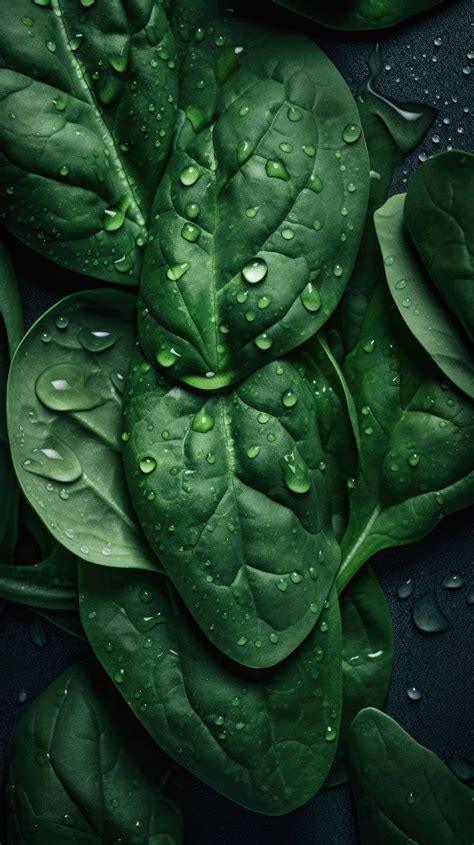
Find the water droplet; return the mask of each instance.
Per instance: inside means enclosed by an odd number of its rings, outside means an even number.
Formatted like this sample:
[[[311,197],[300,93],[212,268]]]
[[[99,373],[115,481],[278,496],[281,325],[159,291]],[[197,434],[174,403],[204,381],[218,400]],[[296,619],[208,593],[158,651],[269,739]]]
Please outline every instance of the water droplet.
[[[156,460],[153,457],[147,456],[140,460],[139,466],[142,473],[146,474],[150,474],[156,468],[157,464]]]
[[[281,236],[283,239],[288,241],[293,239],[295,234],[293,230],[289,228],[285,228],[281,230]]]
[[[265,295],[263,296],[262,296],[257,300],[257,304],[258,308],[262,310],[267,308],[271,303],[271,298]]]
[[[242,268],[242,274],[246,282],[250,284],[255,284],[261,282],[267,274],[268,270],[268,265],[263,259],[255,258]]]
[[[273,342],[271,338],[268,334],[264,333],[257,337],[254,341],[256,346],[263,351],[265,351],[271,348]]]
[[[246,451],[246,455],[251,459],[255,459],[253,458],[257,457],[260,452],[260,447],[258,446],[251,446]]]
[[[122,668],[120,669],[114,673],[113,678],[116,684],[120,684],[119,685],[123,683],[125,679],[125,670]]]
[[[290,106],[287,112],[287,116],[289,121],[293,122],[297,122],[301,120],[303,116],[301,112],[299,110],[292,106]]]
[[[57,48],[56,44],[53,40],[49,40],[47,41],[46,42],[46,46],[49,52],[53,53],[55,52]]]
[[[87,351],[95,354],[106,350],[112,347],[117,342],[117,336],[115,332],[103,330],[91,330],[82,328],[77,336],[82,347]]]
[[[407,286],[408,282],[408,280],[404,278],[402,278],[395,283],[395,288],[398,290],[402,290]]]
[[[86,380],[88,375],[84,368],[78,364],[62,363],[48,368],[41,373],[36,382],[35,389],[38,397],[43,404],[50,409],[56,411],[79,410],[88,410],[97,407],[103,403],[102,397],[87,386]]]
[[[198,241],[201,234],[201,231],[199,227],[193,224],[189,223],[185,223],[182,228],[181,233],[181,237],[189,242],[194,243]]]
[[[187,262],[183,262],[183,263],[172,265],[168,268],[166,275],[170,281],[177,281],[189,270],[191,265]]]
[[[341,277],[343,273],[343,269],[341,265],[337,263],[337,264],[334,265],[333,269],[333,273],[335,277]]]
[[[195,414],[192,425],[192,430],[201,433],[206,433],[213,429],[215,423],[214,419],[210,413],[204,408],[202,408]]]
[[[449,620],[444,616],[433,593],[426,593],[415,600],[412,607],[412,618],[414,623],[419,630],[425,633],[438,633],[446,631],[451,627]]]
[[[245,140],[241,140],[238,144],[237,149],[237,155],[238,161],[240,165],[244,165],[248,160],[251,156],[255,149],[256,143]]]
[[[258,206],[256,207],[251,207],[246,210],[245,213],[248,218],[254,218],[257,214],[258,210]]]
[[[399,598],[403,600],[409,598],[413,593],[414,588],[414,584],[413,579],[410,578],[400,584],[397,589],[397,594]]]
[[[448,576],[443,579],[442,584],[443,588],[448,589],[458,589],[464,586],[464,580],[461,575],[453,574]]]
[[[325,732],[325,740],[329,742],[333,742],[336,738],[337,734],[337,732],[335,728],[331,726],[327,726]]]
[[[165,368],[169,368],[175,364],[179,355],[171,348],[166,347],[159,350],[156,354],[156,359],[159,365]]]
[[[239,115],[242,117],[243,117],[247,116],[250,110],[248,106],[247,105],[243,105],[240,109],[239,111]]]
[[[279,149],[283,152],[287,153],[291,153],[293,149],[293,146],[289,143],[280,143],[279,145]]]
[[[69,47],[73,52],[77,52],[82,44],[85,36],[81,33],[76,33],[69,41]]]
[[[276,644],[279,642],[279,638],[277,634],[273,632],[269,634],[269,639],[272,644]]]
[[[132,270],[133,266],[133,262],[131,256],[123,255],[114,261],[113,264],[114,270],[121,274],[128,274]]]
[[[420,690],[416,687],[415,686],[411,686],[407,688],[406,692],[408,697],[413,701],[418,701],[422,698],[422,694]]]
[[[190,165],[183,170],[180,175],[180,179],[181,183],[185,186],[191,186],[197,182],[201,175],[200,170],[194,165]]]
[[[310,145],[303,145],[302,148],[306,155],[310,157],[314,157],[316,154],[316,149],[314,146]]]
[[[23,463],[23,467],[29,472],[55,481],[66,482],[71,482],[78,479],[82,473],[82,466],[76,454],[60,439],[51,434],[41,448],[34,448]]]
[[[288,582],[285,578],[281,578],[276,584],[277,589],[282,592],[286,592],[288,588]]]
[[[293,390],[288,390],[282,395],[281,399],[282,403],[286,408],[290,408],[294,407],[297,403],[298,399],[297,395]]]
[[[363,348],[364,352],[368,353],[372,353],[374,351],[375,345],[375,340],[373,339],[368,341],[363,344]]]
[[[414,793],[410,792],[407,797],[407,802],[409,805],[413,805],[416,801],[416,797],[415,797]]]
[[[55,324],[58,329],[63,330],[67,328],[69,324],[69,319],[65,316],[58,316],[55,321]]]
[[[105,231],[111,232],[119,230],[124,225],[126,214],[131,202],[131,198],[128,196],[124,196],[116,206],[109,207],[104,210],[103,227]]]
[[[301,294],[301,301],[306,310],[310,312],[316,312],[320,310],[321,306],[321,298],[318,290],[312,282],[308,282]]]
[[[285,484],[290,491],[299,494],[307,493],[311,487],[311,483],[307,469],[297,452],[294,451],[284,456],[282,463],[283,473],[283,479]]]
[[[342,135],[343,140],[347,143],[354,143],[360,138],[361,134],[361,126],[352,123],[347,125],[344,129]]]
[[[286,167],[282,161],[269,159],[266,163],[265,169],[267,176],[285,181],[289,181],[290,176]]]
[[[200,212],[200,207],[198,203],[193,202],[186,205],[185,212],[186,216],[190,219],[195,219],[199,216]]]
[[[18,696],[18,702],[21,704],[25,703],[28,697],[26,690],[22,689],[24,690],[21,690]]]
[[[408,456],[407,461],[409,465],[410,466],[414,468],[415,467],[419,465],[420,459],[419,455],[417,453],[413,452]]]

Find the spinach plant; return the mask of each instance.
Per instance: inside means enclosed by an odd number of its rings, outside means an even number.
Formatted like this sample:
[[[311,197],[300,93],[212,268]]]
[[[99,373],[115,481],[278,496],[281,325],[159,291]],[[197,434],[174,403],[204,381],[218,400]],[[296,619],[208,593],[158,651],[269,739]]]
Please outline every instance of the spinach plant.
[[[381,55],[373,53],[370,78],[354,98],[334,66],[311,41],[219,15],[214,0],[103,2],[62,0],[21,0],[6,7],[0,42],[0,199],[2,219],[13,234],[57,263],[106,282],[139,287],[137,297],[113,287],[73,294],[52,307],[23,336],[18,295],[6,260],[0,264],[0,307],[5,331],[0,349],[0,459],[8,497],[0,503],[0,536],[6,549],[0,565],[0,596],[31,607],[66,629],[86,637],[114,686],[93,661],[70,670],[45,693],[20,723],[10,773],[9,820],[11,844],[60,842],[72,829],[77,840],[171,845],[183,839],[170,757],[218,791],[251,810],[272,815],[287,813],[347,776],[348,756],[360,806],[362,836],[369,841],[408,841],[393,825],[410,825],[401,789],[392,787],[398,752],[408,741],[369,705],[383,706],[391,672],[392,636],[388,607],[368,560],[380,548],[421,538],[444,516],[474,501],[471,324],[472,286],[462,286],[470,256],[455,237],[469,214],[462,187],[473,160],[455,153],[423,166],[408,191],[403,225],[403,197],[385,202],[393,170],[418,143],[435,117],[431,108],[392,102],[374,89]],[[360,5],[337,24],[388,25],[427,5]],[[30,558],[16,548],[18,493],[9,452],[21,490],[39,520],[20,510],[39,542],[39,554]],[[443,784],[443,765],[410,744],[415,790],[426,791],[428,765]],[[399,303],[397,283],[409,274],[413,309]],[[439,249],[445,215],[449,219],[450,270]],[[373,769],[380,769],[388,803],[382,811]],[[387,734],[388,765],[371,733]],[[438,786],[421,805],[434,819]],[[10,368],[7,404],[9,450],[5,448],[5,382]],[[461,792],[459,830],[466,829],[466,793]],[[427,829],[416,815],[412,834],[422,841]],[[416,249],[437,289],[429,288]]]

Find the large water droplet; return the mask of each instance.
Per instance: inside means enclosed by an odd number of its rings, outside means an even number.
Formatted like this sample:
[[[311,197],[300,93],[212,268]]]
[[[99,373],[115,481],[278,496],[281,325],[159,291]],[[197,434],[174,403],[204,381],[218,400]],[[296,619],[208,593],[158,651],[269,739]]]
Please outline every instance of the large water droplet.
[[[282,161],[269,159],[266,163],[265,169],[267,176],[272,178],[276,178],[281,180],[288,181],[290,177],[287,169],[285,165]]]
[[[317,312],[321,307],[321,298],[318,289],[310,282],[308,282],[301,294],[301,301],[306,310],[310,312]]]
[[[187,262],[184,262],[180,264],[171,265],[168,269],[166,274],[167,278],[171,281],[177,281],[189,270],[191,265]]]
[[[191,223],[185,223],[182,228],[181,233],[181,237],[187,241],[193,243],[197,242],[200,239],[201,231],[199,227]]]
[[[97,407],[103,403],[102,397],[87,386],[88,373],[81,365],[64,362],[48,368],[38,377],[35,387],[36,393],[41,402],[50,409],[56,411],[71,411],[88,410]]]
[[[127,210],[130,205],[131,200],[129,196],[124,196],[118,205],[109,207],[104,210],[103,226],[104,230],[111,232],[119,230],[124,223]]]
[[[241,140],[238,145],[237,150],[237,155],[238,161],[241,166],[246,163],[251,156],[255,149],[256,143],[245,140]]]
[[[190,219],[196,219],[199,215],[201,210],[199,204],[194,202],[192,203],[188,203],[185,208],[185,212],[186,216]]]
[[[435,596],[431,593],[426,593],[415,600],[412,609],[412,618],[414,623],[419,630],[426,633],[438,633],[446,631],[451,627],[449,620],[444,616],[439,606]]]
[[[65,442],[51,434],[46,440],[42,447],[34,448],[23,463],[24,470],[58,482],[71,482],[76,480],[82,475],[82,467],[79,459]]]
[[[287,112],[287,116],[290,121],[293,122],[297,122],[301,120],[303,116],[301,112],[299,110],[292,106],[290,106]]]
[[[361,134],[361,127],[356,124],[348,124],[344,129],[342,134],[343,140],[347,143],[354,143],[360,138]]]
[[[294,407],[297,403],[298,399],[297,395],[293,390],[288,390],[282,395],[281,399],[282,403],[286,408],[290,408]]]
[[[303,494],[308,492],[311,487],[311,483],[307,469],[299,455],[294,450],[292,452],[284,456],[282,464],[284,482],[288,489],[297,494]]]
[[[180,175],[180,179],[181,183],[185,186],[191,186],[197,182],[201,175],[200,170],[194,165],[190,165],[183,170]]]
[[[192,430],[201,433],[206,433],[213,429],[215,421],[212,415],[204,408],[202,408],[195,414],[192,425]]]
[[[263,259],[255,258],[242,268],[242,274],[246,282],[250,284],[255,284],[261,282],[267,274],[268,270],[267,264]]]
[[[86,351],[93,353],[98,353],[106,350],[112,347],[118,338],[115,332],[97,329],[95,330],[91,330],[82,328],[78,334],[78,338],[81,345]]]

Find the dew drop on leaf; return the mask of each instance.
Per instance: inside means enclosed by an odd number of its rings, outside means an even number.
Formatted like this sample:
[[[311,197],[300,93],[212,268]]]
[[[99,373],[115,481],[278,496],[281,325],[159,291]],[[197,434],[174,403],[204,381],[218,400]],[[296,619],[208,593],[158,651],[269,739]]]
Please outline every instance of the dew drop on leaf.
[[[268,270],[268,264],[262,259],[256,258],[243,267],[242,271],[242,275],[246,282],[250,284],[256,284],[262,281],[266,277]]]
[[[103,404],[103,399],[98,393],[87,386],[88,373],[81,365],[64,362],[48,368],[41,373],[36,382],[35,389],[39,400],[48,408],[55,411],[70,411],[89,410]]]
[[[145,474],[149,474],[156,469],[157,463],[154,457],[146,456],[140,460],[139,467],[141,472]]]
[[[312,282],[308,282],[301,294],[301,301],[306,310],[313,313],[319,311],[321,307],[321,298],[318,290]]]
[[[27,456],[23,463],[23,468],[29,472],[52,480],[66,483],[77,480],[82,474],[82,466],[77,456],[70,447],[56,436],[50,435],[45,441],[42,447],[34,448]]]
[[[268,177],[275,178],[286,181],[289,181],[290,176],[286,167],[282,161],[278,160],[268,159],[265,165],[265,170]]]
[[[361,134],[361,127],[356,124],[348,124],[344,129],[342,135],[343,140],[347,143],[354,143],[360,138]]]
[[[192,430],[196,432],[202,433],[206,433],[213,429],[215,422],[214,418],[205,408],[201,408],[195,415],[192,424]]]

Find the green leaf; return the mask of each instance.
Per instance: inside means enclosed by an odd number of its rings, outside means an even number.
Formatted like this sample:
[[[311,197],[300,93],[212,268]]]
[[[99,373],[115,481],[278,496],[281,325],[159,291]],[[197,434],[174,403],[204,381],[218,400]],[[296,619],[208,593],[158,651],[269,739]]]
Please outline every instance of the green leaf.
[[[350,490],[350,520],[342,545],[342,562],[337,581],[340,592],[363,564],[378,550],[415,541],[427,534],[443,516],[467,506],[474,501],[474,403],[440,378],[438,371],[407,330],[383,282],[379,287],[367,312],[360,341],[347,359],[344,372],[356,404],[361,434],[360,468]]]
[[[86,633],[99,659],[140,721],[164,750],[214,789],[249,809],[274,816],[286,813],[310,799],[324,782],[335,753],[341,701],[340,624],[337,597],[333,591],[319,625],[292,656],[272,669],[248,670],[219,654],[197,628],[167,579],[150,573],[100,569],[80,564],[81,614]]]
[[[168,370],[171,377],[206,390],[227,385],[301,344],[321,327],[341,299],[356,257],[366,212],[369,174],[366,148],[354,99],[334,66],[316,46],[302,37],[270,33],[235,22],[220,21],[192,50],[184,65],[180,97],[180,114],[173,152],[156,197],[151,239],[147,245],[140,293],[139,338],[147,359]]]
[[[75,555],[99,564],[116,566],[155,568],[159,565],[145,543],[130,501],[122,466],[122,386],[130,358],[135,345],[135,297],[120,291],[91,291],[73,295],[56,304],[35,323],[19,346],[12,363],[8,392],[8,417],[10,441],[15,470],[25,496],[55,538]]]
[[[373,708],[367,708],[359,713],[352,724],[350,734],[350,757],[360,834],[362,845],[411,845],[414,841],[420,845],[470,845],[474,826],[474,804],[472,791],[461,783],[437,756],[416,742],[389,717]]]
[[[150,212],[172,140],[177,96],[174,44],[162,3],[157,0],[132,0],[125,5],[117,0],[105,3],[62,0],[34,3],[29,0],[20,0],[3,8],[0,42],[0,205],[5,224],[23,242],[60,264],[107,281],[138,284]]]
[[[96,662],[87,661],[67,670],[37,699],[22,718],[17,728],[7,786],[7,819],[9,840],[14,845],[48,845],[73,842],[83,845],[125,842],[135,845],[181,844],[183,840],[183,822],[176,800],[180,797],[174,765],[148,737],[110,685]]]
[[[440,296],[420,261],[404,229],[403,222],[405,195],[400,194],[390,198],[374,215],[375,225],[384,262],[385,276],[395,304],[409,329],[444,374],[470,398],[474,400],[474,349],[456,318]],[[466,278],[461,280],[465,288],[470,288],[474,306],[474,285],[470,279]]]
[[[270,362],[233,389],[217,394],[201,393],[167,381],[149,363],[137,358],[130,368],[124,400],[125,469],[131,497],[149,542],[193,616],[212,642],[234,660],[255,668],[274,665],[291,653],[303,640],[316,623],[339,566],[340,552],[332,530],[331,499],[325,476],[324,455],[318,433],[315,402],[294,361]]]
[[[0,241],[0,482],[0,547],[4,560],[11,561],[17,537],[18,517],[18,491],[9,450],[6,417],[6,389],[10,360],[23,334],[23,323],[22,308],[14,273],[6,247]]]
[[[425,11],[442,4],[446,0],[394,0],[348,0],[334,0],[330,4],[323,0],[275,0],[276,3],[327,27],[340,30],[365,30],[382,29],[394,26],[407,18]]]
[[[0,597],[38,610],[78,611],[77,559],[61,546],[57,544],[50,556],[44,560],[30,565],[0,565]]]
[[[368,209],[360,248],[352,275],[339,306],[328,324],[327,337],[339,361],[343,361],[345,357],[354,347],[359,339],[366,311],[379,281],[384,276],[383,267],[372,214],[385,202],[395,169],[402,165],[408,155],[416,148],[435,119],[437,113],[433,108],[419,103],[399,102],[379,93],[374,85],[382,69],[382,56],[377,46],[369,57],[370,74],[358,90],[356,101],[369,154],[371,176]]]
[[[361,709],[370,706],[382,708],[389,688],[393,658],[393,637],[391,617],[385,596],[371,567],[366,564],[342,593],[339,599],[341,615],[342,637],[343,702],[339,742],[335,760],[325,786],[335,786],[348,779],[347,760],[349,729],[354,718]]]
[[[474,342],[474,212],[472,198],[474,191],[474,155],[459,151],[451,151],[427,160],[417,171],[409,187],[405,207],[405,223],[409,233],[436,286],[464,328],[470,340]]]

